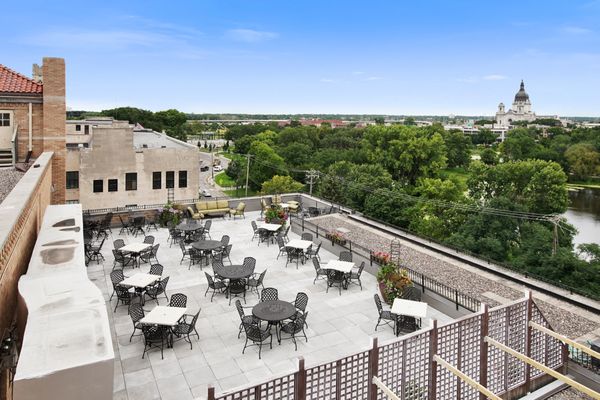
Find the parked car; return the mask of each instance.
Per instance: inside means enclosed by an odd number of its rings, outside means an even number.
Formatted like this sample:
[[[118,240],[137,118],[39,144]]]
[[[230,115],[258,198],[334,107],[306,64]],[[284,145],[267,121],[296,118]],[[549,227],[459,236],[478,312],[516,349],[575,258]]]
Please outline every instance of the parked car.
[[[203,172],[209,171],[210,167],[207,165],[203,166],[201,166],[200,171]]]
[[[217,165],[213,167],[213,170],[216,172],[222,171],[223,169],[223,167],[221,165]]]
[[[212,197],[211,193],[207,190],[205,189],[201,191],[201,195],[204,197]]]

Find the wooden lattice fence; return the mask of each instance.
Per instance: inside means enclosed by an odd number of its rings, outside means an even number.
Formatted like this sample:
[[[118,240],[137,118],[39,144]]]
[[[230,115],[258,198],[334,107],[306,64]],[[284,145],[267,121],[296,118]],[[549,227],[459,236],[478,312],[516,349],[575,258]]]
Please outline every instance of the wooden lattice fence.
[[[434,361],[433,356],[437,355],[496,394],[511,398],[532,389],[536,379],[542,378],[544,374],[509,355],[485,343],[483,339],[486,335],[556,370],[561,369],[566,361],[564,345],[558,340],[528,328],[528,321],[533,321],[547,328],[551,328],[534,302],[530,297],[493,308],[488,311],[486,307],[479,312],[438,327],[435,320],[432,327],[403,336],[392,342],[380,346],[374,337],[371,349],[329,362],[308,368],[304,367],[304,360],[300,358],[298,371],[255,386],[216,395],[213,388],[209,388],[207,400],[305,400],[332,399],[347,400],[354,399],[385,400],[386,396],[371,382],[375,375],[402,400],[428,400],[457,398],[471,400],[480,400],[480,393]]]

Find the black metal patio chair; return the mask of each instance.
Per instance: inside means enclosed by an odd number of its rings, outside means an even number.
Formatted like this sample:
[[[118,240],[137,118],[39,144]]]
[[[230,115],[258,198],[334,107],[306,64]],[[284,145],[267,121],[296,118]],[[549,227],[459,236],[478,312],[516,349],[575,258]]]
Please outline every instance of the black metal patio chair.
[[[187,307],[187,295],[186,295],[182,293],[174,293],[176,294],[172,294],[170,299],[169,306],[172,307],[178,307],[183,308]]]
[[[237,310],[240,317],[241,322],[240,323],[238,335],[238,340],[240,337],[241,333],[243,329],[243,325],[244,323],[257,325],[258,327],[260,324],[260,320],[253,316],[252,314],[246,315],[244,311],[244,308],[252,308],[250,307],[243,307],[240,300],[236,298],[235,305]]]
[[[215,280],[211,275],[206,272],[205,271],[205,275],[207,280],[208,286],[204,296],[206,296],[209,290],[213,289],[213,292],[211,296],[211,303],[212,301],[214,296],[217,292],[225,294],[225,293],[227,286],[223,281],[219,280]]]
[[[242,354],[244,354],[245,350],[248,346],[248,341],[252,342],[251,345],[255,345],[259,346],[259,359],[261,359],[262,345],[266,340],[270,339],[270,347],[272,350],[272,335],[269,328],[265,328],[264,330],[260,329],[257,325],[245,323],[242,323],[246,334],[246,341],[243,349]]]
[[[139,336],[135,334],[136,330],[142,330],[142,323],[139,321],[146,315],[140,303],[134,303],[129,305],[129,315],[133,324],[133,331],[130,337],[130,343],[134,336]]]
[[[342,251],[341,253],[340,251],[339,259],[340,261],[351,262],[353,261],[353,256],[351,252],[349,251]]]
[[[374,300],[377,308],[378,314],[378,320],[375,329],[376,332],[378,327],[382,322],[393,328],[394,332],[396,332],[396,326],[397,316],[389,310],[384,310],[382,304],[381,300],[378,294],[374,294]]]
[[[313,281],[313,284],[315,284],[317,279],[327,279],[327,270],[321,268],[319,260],[317,258],[313,258],[312,260],[316,275]]]
[[[188,314],[184,314],[177,324],[177,325],[172,328],[172,333],[179,338],[187,341],[190,345],[190,349],[192,349],[192,344],[190,336],[192,334],[197,336],[197,340],[199,340],[199,335],[197,331],[195,326],[199,316],[200,310],[194,315]]]
[[[328,288],[336,286],[339,290],[339,295],[341,295],[341,290],[346,287],[347,280],[345,275],[343,272],[335,270],[327,270],[327,286],[326,293],[328,293]]]
[[[359,285],[362,292],[362,288],[361,275],[365,267],[365,262],[363,261],[360,265],[356,271],[351,271],[347,276],[347,282],[353,284]]]
[[[143,353],[142,358],[144,358],[145,354],[153,348],[160,348],[161,352],[161,359],[164,359],[164,347],[170,345],[170,340],[171,334],[170,327],[163,326],[159,325],[142,325],[142,331],[144,339],[144,349]]]
[[[168,284],[170,276],[169,278],[168,276],[158,281],[152,286],[146,288],[144,292],[143,296],[147,296],[156,301],[157,305],[159,304],[158,297],[163,294],[167,301],[169,301],[169,298],[166,292],[166,288]]]
[[[260,302],[269,301],[273,301],[278,300],[278,289],[270,287],[266,287],[268,288],[264,288],[261,292],[260,298]]]
[[[264,286],[263,283],[266,272],[266,270],[265,270],[259,274],[258,277],[254,273],[252,277],[247,280],[247,284],[248,290],[252,292],[256,292],[258,298],[259,296],[259,287],[262,287],[264,290]]]
[[[301,333],[305,337],[306,343],[308,340],[305,331],[304,332],[305,321],[308,315],[308,311],[304,313],[299,315],[296,319],[286,323],[281,326],[280,332],[289,334],[295,346],[295,351],[297,351],[297,347],[296,336]],[[286,339],[282,337],[281,339]]]

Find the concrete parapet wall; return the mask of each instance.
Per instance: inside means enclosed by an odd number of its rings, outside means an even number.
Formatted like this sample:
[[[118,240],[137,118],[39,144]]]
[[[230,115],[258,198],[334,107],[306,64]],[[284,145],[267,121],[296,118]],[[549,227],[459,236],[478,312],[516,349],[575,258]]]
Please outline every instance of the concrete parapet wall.
[[[45,398],[67,400],[73,399],[102,400],[113,399],[114,355],[105,301],[100,290],[88,279],[85,262],[81,205],[54,205],[47,208],[35,247],[32,253],[27,273],[20,278],[18,288],[23,306],[18,308],[25,310],[27,319],[19,361],[14,379],[13,398],[17,400],[29,400]]]

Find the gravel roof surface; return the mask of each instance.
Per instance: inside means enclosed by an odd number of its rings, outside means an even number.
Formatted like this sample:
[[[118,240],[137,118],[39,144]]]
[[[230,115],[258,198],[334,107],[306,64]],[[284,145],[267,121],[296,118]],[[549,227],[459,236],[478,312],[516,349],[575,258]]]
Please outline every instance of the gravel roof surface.
[[[569,388],[552,396],[547,399],[550,400],[587,400],[589,399],[593,400],[591,397],[585,394],[581,393],[574,389],[570,388]]]
[[[3,201],[24,174],[24,173],[11,168],[2,168],[0,171],[0,203]]]
[[[515,300],[523,296],[523,292],[515,289],[500,282],[492,280],[485,276],[460,267],[460,261],[455,260],[451,263],[425,249],[419,250],[417,246],[399,239],[402,246],[401,254],[402,264],[412,269],[486,303],[491,307],[498,305],[498,301],[485,296],[485,292],[492,292],[506,299]],[[318,225],[320,229],[331,231],[344,227],[350,231],[343,236],[354,243],[376,251],[389,252],[393,236],[356,222],[337,214],[331,214],[310,219],[310,222]],[[572,338],[577,338],[587,333],[600,328],[600,324],[591,321],[577,314],[540,300],[536,298],[536,303],[555,331]]]

